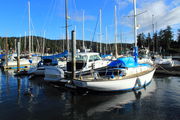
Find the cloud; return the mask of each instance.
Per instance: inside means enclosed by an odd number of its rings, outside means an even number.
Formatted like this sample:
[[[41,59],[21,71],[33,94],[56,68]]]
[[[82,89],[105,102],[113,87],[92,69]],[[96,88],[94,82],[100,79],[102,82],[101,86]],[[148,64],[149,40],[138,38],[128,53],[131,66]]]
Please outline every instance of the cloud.
[[[118,7],[119,9],[123,9],[127,7],[131,2],[131,0],[114,0],[114,1]]]
[[[82,11],[78,11],[74,12],[74,13],[69,15],[71,20],[73,20],[77,22],[82,22],[83,20],[83,15]],[[87,15],[85,12],[84,17],[84,19],[85,21],[90,20],[91,21],[96,20],[96,17],[91,15]]]
[[[172,5],[175,6],[175,7],[180,5],[180,0],[172,0]]]
[[[73,15],[72,14],[71,19],[78,22],[82,22],[83,20],[82,16],[77,15]],[[96,20],[96,18],[95,17],[90,15],[88,15],[84,16],[84,18],[85,22],[87,20]]]
[[[139,30],[137,31],[142,32],[148,33],[146,32],[152,32],[152,20],[155,26],[155,29],[160,30],[158,29],[162,29],[168,26],[169,25],[173,26],[176,25],[180,25],[180,16],[179,18],[180,12],[180,6],[177,5],[180,3],[178,0],[171,1],[169,2],[161,0],[155,1],[151,2],[153,1],[148,2],[146,1],[141,3],[137,9],[137,14],[146,11],[148,11],[142,14],[137,17],[137,23],[141,26]],[[127,26],[132,27],[133,25],[133,19],[131,18],[124,18],[124,22],[121,24],[125,24]],[[133,11],[130,11],[129,14],[130,16],[133,15]],[[137,4],[139,3],[138,1]]]

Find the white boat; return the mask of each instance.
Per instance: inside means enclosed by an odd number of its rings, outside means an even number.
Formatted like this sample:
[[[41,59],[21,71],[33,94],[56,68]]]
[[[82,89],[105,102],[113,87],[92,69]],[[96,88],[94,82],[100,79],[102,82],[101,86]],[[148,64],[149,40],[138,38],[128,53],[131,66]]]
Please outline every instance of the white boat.
[[[94,70],[101,69],[107,67],[108,64],[112,62],[109,60],[105,60],[100,57],[99,53],[95,52],[80,52],[76,54],[76,71],[77,75],[79,73],[83,74],[85,73],[89,73],[92,69]],[[70,59],[67,63],[67,67],[66,70],[67,72],[71,72],[72,70],[71,71],[72,67],[72,63]]]
[[[41,75],[43,76],[46,68],[49,68],[49,66],[57,66],[58,65],[58,61],[54,58],[48,57],[44,58],[36,65],[38,66],[34,66],[29,69],[28,72],[29,75],[40,76],[38,75],[42,76]]]
[[[63,79],[64,77],[64,72],[62,68],[58,66],[50,66],[46,67],[45,71],[45,75],[44,80],[47,81],[59,81]]]
[[[133,50],[134,56],[132,57],[125,57],[119,58],[108,65],[113,69],[107,69],[107,70],[104,75],[100,75],[98,72],[94,72],[93,75],[85,76],[80,76],[80,79],[75,79],[73,80],[73,84],[78,88],[83,88],[95,91],[109,92],[120,91],[126,91],[140,89],[150,84],[153,77],[154,73],[156,69],[153,65],[149,64],[139,64],[138,61],[138,57],[137,38],[137,34],[136,15],[137,17],[136,10],[136,0],[134,0],[134,36],[135,46]]]
[[[41,57],[39,56],[31,56],[29,60],[30,60],[31,66],[36,66],[39,62],[40,60],[41,62]]]
[[[139,51],[138,63],[145,63],[154,64],[154,60],[153,62],[150,56],[150,53],[148,49],[143,47],[143,49],[142,47]]]
[[[13,55],[9,56],[7,63],[6,63],[5,59],[2,63],[1,66],[5,69],[17,69],[17,54],[11,54]],[[30,63],[29,59],[25,58],[20,58],[20,63],[19,61],[20,65],[20,68],[29,68],[30,67]]]
[[[102,76],[98,75],[98,73],[94,73],[93,75],[89,76],[83,76],[79,77],[82,79],[77,79],[73,80],[74,85],[78,87],[79,88],[84,88],[95,91],[102,91],[106,92],[121,91],[126,91],[138,89],[142,88],[146,86],[151,82],[153,75],[155,71],[155,67],[149,64],[138,64],[136,65],[132,63],[132,62],[134,58],[128,57],[125,58],[120,58],[116,61],[112,62],[112,64],[110,64],[110,66],[115,63],[115,65],[117,61],[117,64],[122,65],[122,67],[118,66],[120,67],[110,69]],[[128,61],[130,61],[129,63],[125,63]],[[130,66],[132,67],[127,67]]]
[[[173,67],[174,65],[174,60],[173,62],[172,57],[164,57],[158,56],[157,58],[156,56],[154,63],[162,67],[168,68],[169,67]]]
[[[77,52],[76,61],[76,69],[77,69],[76,73],[77,75],[82,74],[80,75],[86,74],[90,74],[90,72],[93,68],[93,70],[102,69],[106,67],[107,67],[107,65],[112,61],[107,60],[103,60],[99,55],[99,53],[93,52],[79,52],[78,54]],[[45,72],[45,76],[44,80],[49,81],[53,80],[52,81],[56,80],[58,81],[62,79],[64,77],[60,77],[62,73],[62,68],[60,68],[56,66],[52,66],[51,69],[46,69]],[[71,75],[72,64],[70,59],[67,63],[67,66],[65,72],[66,75],[70,74]],[[70,58],[72,56],[69,56],[69,60]],[[64,73],[63,74],[64,76]]]
[[[40,76],[44,76],[45,74],[45,70],[53,67],[57,68],[61,67],[59,68],[64,68],[62,67],[66,66],[66,61],[64,60],[58,61],[57,59],[58,57],[62,57],[67,55],[67,51],[64,52],[60,54],[49,56],[43,56],[41,60],[37,65],[38,66],[34,66],[29,69],[28,73],[29,75]]]

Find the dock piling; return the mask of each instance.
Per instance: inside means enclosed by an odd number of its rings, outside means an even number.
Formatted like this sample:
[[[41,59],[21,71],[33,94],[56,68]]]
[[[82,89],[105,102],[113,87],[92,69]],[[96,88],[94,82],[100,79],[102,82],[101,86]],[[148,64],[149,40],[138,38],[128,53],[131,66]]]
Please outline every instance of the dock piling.
[[[76,61],[75,57],[76,53],[76,32],[74,30],[71,32],[72,42],[72,79],[75,79],[76,75],[75,73],[76,69]]]

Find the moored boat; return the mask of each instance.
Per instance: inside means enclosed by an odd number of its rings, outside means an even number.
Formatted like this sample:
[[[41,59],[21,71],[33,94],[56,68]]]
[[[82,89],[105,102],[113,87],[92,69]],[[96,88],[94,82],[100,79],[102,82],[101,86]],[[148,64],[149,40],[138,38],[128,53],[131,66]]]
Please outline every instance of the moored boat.
[[[81,79],[77,79],[73,80],[74,85],[80,88],[84,88],[95,91],[111,92],[116,91],[126,91],[139,89],[145,87],[151,82],[153,75],[155,71],[155,67],[149,64],[137,64],[134,62],[133,64],[133,60],[134,58],[129,57],[127,58],[119,58],[118,60],[111,63],[110,66],[114,66],[119,65],[118,67],[112,68],[108,70],[105,74],[105,75],[100,76],[96,71],[93,75],[89,76],[82,76]]]

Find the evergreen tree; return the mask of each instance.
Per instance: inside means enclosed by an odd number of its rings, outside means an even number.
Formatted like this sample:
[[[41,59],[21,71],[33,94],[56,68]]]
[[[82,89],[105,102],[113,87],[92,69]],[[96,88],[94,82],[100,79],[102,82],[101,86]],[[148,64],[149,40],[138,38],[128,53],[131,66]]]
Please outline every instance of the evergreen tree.
[[[137,44],[139,48],[141,47],[145,47],[146,46],[146,42],[144,33],[140,33],[137,37]]]
[[[159,46],[159,41],[158,37],[159,39],[157,32],[155,34],[154,32],[153,39],[154,45],[153,43],[155,50],[154,48],[155,52],[157,52],[159,51],[158,44]]]
[[[178,36],[177,36],[178,48],[180,48],[180,29],[178,29]]]
[[[146,45],[151,52],[152,50],[152,41],[150,33],[148,33],[148,35],[146,39],[146,41],[147,45]]]

